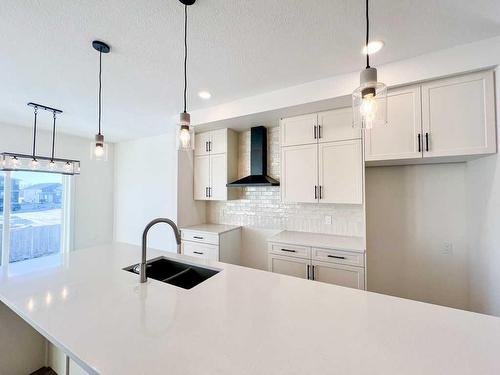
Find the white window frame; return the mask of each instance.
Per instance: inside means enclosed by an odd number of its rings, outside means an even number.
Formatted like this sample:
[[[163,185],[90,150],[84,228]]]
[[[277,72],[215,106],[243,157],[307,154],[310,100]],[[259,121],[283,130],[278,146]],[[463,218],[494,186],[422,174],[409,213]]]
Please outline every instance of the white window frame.
[[[75,190],[73,176],[63,175],[62,182],[62,203],[61,226],[61,249],[60,253],[63,257],[73,249],[74,235],[73,230],[74,216],[73,199]],[[10,218],[11,196],[11,171],[4,171],[4,188],[3,221],[3,232],[2,245],[0,250],[2,255],[2,269],[6,271],[9,265],[10,247]]]

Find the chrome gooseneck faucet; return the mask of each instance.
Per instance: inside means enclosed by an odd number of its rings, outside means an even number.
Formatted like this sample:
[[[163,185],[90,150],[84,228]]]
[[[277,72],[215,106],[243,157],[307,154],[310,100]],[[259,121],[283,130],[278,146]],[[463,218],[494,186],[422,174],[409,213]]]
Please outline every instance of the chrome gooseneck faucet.
[[[167,218],[157,218],[148,223],[143,232],[142,239],[142,258],[140,266],[140,282],[144,284],[147,280],[146,271],[146,263],[147,241],[147,235],[149,230],[156,224],[161,223],[165,223],[171,226],[175,236],[177,245],[177,253],[180,254],[181,237],[180,232],[176,224],[171,220]]]

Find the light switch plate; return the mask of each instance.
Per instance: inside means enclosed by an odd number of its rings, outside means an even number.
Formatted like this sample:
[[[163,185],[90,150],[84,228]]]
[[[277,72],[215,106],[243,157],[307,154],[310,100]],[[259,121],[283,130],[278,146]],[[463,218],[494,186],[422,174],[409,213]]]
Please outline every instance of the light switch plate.
[[[325,224],[330,225],[332,224],[332,216],[328,215],[325,215]]]

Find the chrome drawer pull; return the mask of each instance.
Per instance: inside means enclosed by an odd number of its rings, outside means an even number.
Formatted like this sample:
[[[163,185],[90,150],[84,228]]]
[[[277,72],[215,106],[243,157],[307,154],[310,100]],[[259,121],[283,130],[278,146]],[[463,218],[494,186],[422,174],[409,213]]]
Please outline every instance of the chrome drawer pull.
[[[193,238],[198,239],[203,239],[203,237],[199,236],[193,236]]]
[[[193,251],[194,254],[203,255],[204,253],[203,252]]]
[[[331,258],[340,259],[346,259],[346,257],[342,256],[327,255],[327,257]]]
[[[295,252],[297,251],[295,250],[286,249],[282,248],[281,251],[290,252],[296,253]]]

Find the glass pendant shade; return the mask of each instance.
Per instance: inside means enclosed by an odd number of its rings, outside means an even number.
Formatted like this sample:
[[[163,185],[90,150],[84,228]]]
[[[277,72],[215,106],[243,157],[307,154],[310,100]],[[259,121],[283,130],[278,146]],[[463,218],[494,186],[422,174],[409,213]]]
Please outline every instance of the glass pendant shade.
[[[75,160],[62,159],[38,156],[34,159],[32,155],[26,155],[10,153],[2,153],[0,156],[0,170],[7,171],[32,171],[48,173],[55,173],[69,175],[80,175],[80,161]]]
[[[108,159],[108,146],[104,141],[104,136],[101,134],[97,134],[95,135],[95,139],[94,141],[90,143],[90,158],[91,160],[100,161],[107,161]]]
[[[360,74],[360,86],[354,90],[352,97],[353,119],[353,128],[370,129],[376,127],[387,125],[387,87],[382,83],[377,81],[377,70],[374,68],[367,68]]]
[[[190,114],[186,112],[182,112],[180,115],[180,121],[176,139],[177,139],[177,150],[188,151],[194,149],[194,130],[190,126]]]

